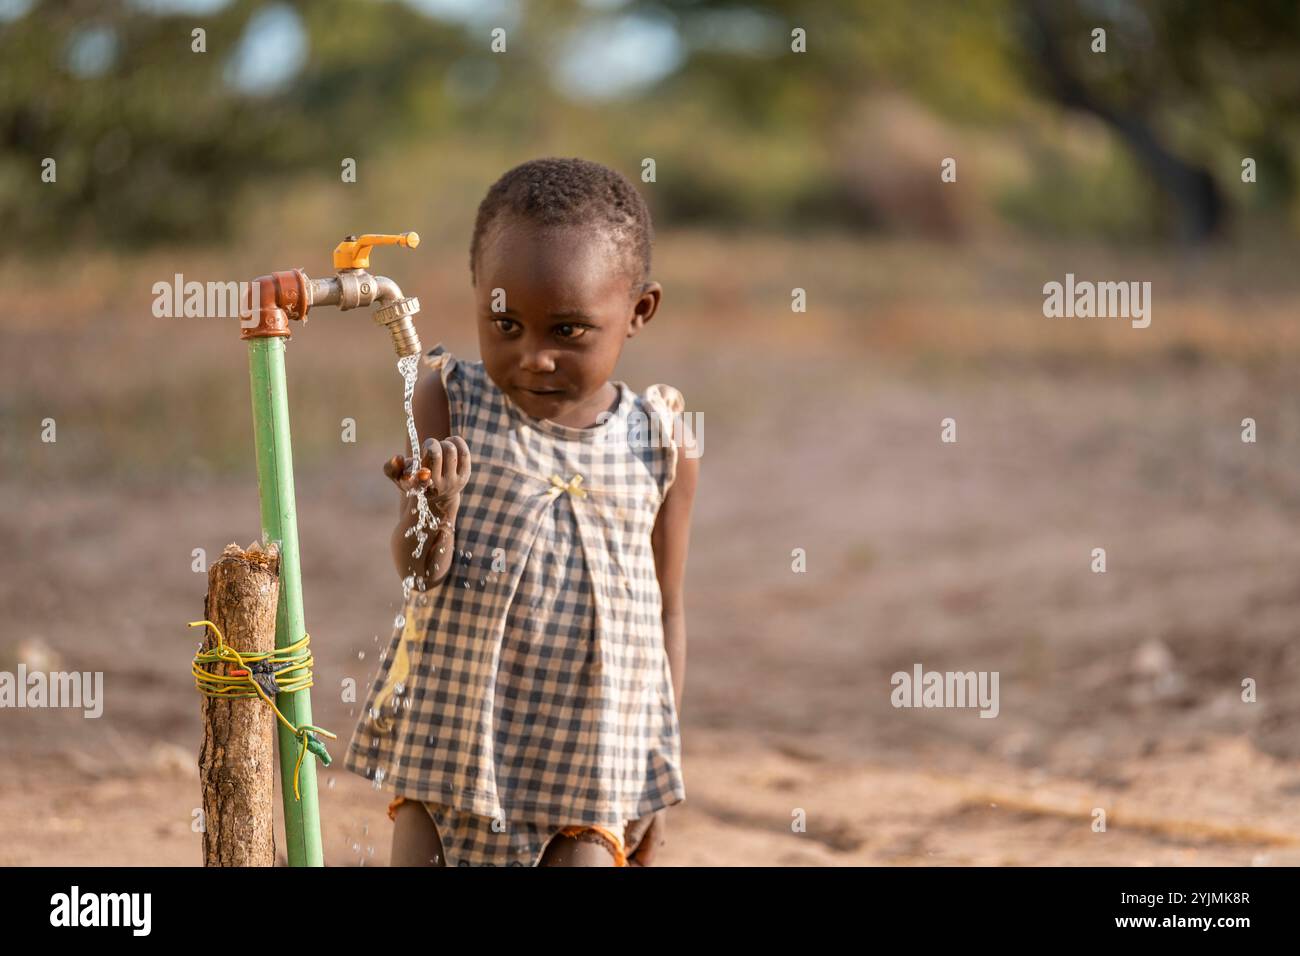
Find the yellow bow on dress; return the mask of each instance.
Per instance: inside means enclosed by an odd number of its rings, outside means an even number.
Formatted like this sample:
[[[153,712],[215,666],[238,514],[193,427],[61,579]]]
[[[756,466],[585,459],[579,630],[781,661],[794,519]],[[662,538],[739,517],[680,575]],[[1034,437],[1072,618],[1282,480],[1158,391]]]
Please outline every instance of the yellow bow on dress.
[[[583,479],[582,474],[575,474],[566,482],[560,475],[554,474],[550,477],[551,486],[543,494],[551,500],[555,500],[561,493],[568,492],[579,497],[586,497],[587,493],[581,486]]]

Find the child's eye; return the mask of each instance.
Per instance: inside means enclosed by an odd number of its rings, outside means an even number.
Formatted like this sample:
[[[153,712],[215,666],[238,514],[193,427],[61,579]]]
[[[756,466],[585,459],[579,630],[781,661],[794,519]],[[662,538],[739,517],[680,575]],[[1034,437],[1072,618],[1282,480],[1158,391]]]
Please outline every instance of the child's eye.
[[[582,325],[565,324],[554,327],[556,334],[561,338],[571,340],[579,338],[586,333],[588,327]]]
[[[500,332],[508,334],[512,331],[515,324],[514,320],[507,318],[497,318],[493,320]]]

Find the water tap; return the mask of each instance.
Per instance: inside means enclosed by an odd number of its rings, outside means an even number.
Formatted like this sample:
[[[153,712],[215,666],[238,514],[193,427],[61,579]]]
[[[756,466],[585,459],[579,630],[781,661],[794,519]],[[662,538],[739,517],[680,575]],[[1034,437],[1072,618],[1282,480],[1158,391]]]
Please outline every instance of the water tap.
[[[378,245],[398,245],[413,249],[419,245],[419,235],[413,231],[397,235],[369,234],[346,237],[333,251],[334,278],[310,279],[302,269],[274,273],[257,279],[261,300],[253,310],[253,317],[259,319],[256,326],[243,328],[241,338],[274,336],[289,337],[287,319],[305,320],[312,306],[337,305],[342,311],[375,304],[374,320],[389,331],[398,358],[421,354],[422,347],[412,319],[419,311],[418,298],[405,297],[393,279],[368,273],[371,249]]]

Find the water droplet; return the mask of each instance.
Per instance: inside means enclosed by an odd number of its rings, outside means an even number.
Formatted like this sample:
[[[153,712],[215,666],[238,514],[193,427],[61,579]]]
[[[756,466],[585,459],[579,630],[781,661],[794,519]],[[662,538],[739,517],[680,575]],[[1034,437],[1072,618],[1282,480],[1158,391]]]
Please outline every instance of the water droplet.
[[[330,789],[334,789],[336,784],[335,778],[331,777],[328,781],[327,786]]]
[[[404,627],[405,621],[405,617],[402,613],[395,616],[394,623],[394,627],[399,629]]]
[[[358,656],[358,660],[363,660],[365,657],[365,652],[363,651],[358,651],[357,658]]]

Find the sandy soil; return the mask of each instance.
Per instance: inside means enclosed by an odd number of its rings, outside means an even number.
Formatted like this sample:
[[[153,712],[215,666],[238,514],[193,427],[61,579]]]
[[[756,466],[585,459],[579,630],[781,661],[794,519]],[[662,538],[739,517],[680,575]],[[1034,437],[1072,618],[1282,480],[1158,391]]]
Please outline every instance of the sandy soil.
[[[670,380],[707,419],[706,448],[690,566],[688,679],[683,719],[688,800],[672,812],[665,864],[1300,864],[1300,684],[1297,455],[1300,413],[1278,373],[1171,359],[1115,368],[1010,364],[972,372],[882,369],[856,351],[772,348],[637,353],[625,376],[635,387]],[[106,671],[106,714],[97,721],[58,711],[0,713],[0,864],[199,864],[200,843],[190,824],[198,799],[199,702],[187,672],[206,579],[190,570],[191,551],[256,537],[258,504],[251,474],[112,485],[31,482],[8,475],[0,486],[1,669],[44,654],[65,669]],[[354,707],[339,700],[340,680],[368,678],[400,595],[387,553],[394,501],[378,470],[387,444],[359,444],[298,479],[307,617],[317,658],[316,723],[348,735]],[[320,774],[327,862],[384,866],[390,847],[385,793],[335,767]],[[917,663],[931,669],[999,671],[1002,704],[995,720],[972,711],[894,709],[889,675]],[[1254,415],[1266,440],[1242,445],[1239,421]],[[939,443],[939,421],[958,419],[958,443]],[[1107,548],[1108,573],[1090,572],[1092,548]],[[792,549],[806,549],[807,573],[791,572]],[[1241,701],[1242,679],[1257,681],[1257,702]],[[1106,811],[1106,832],[1093,830],[1095,809]]]

